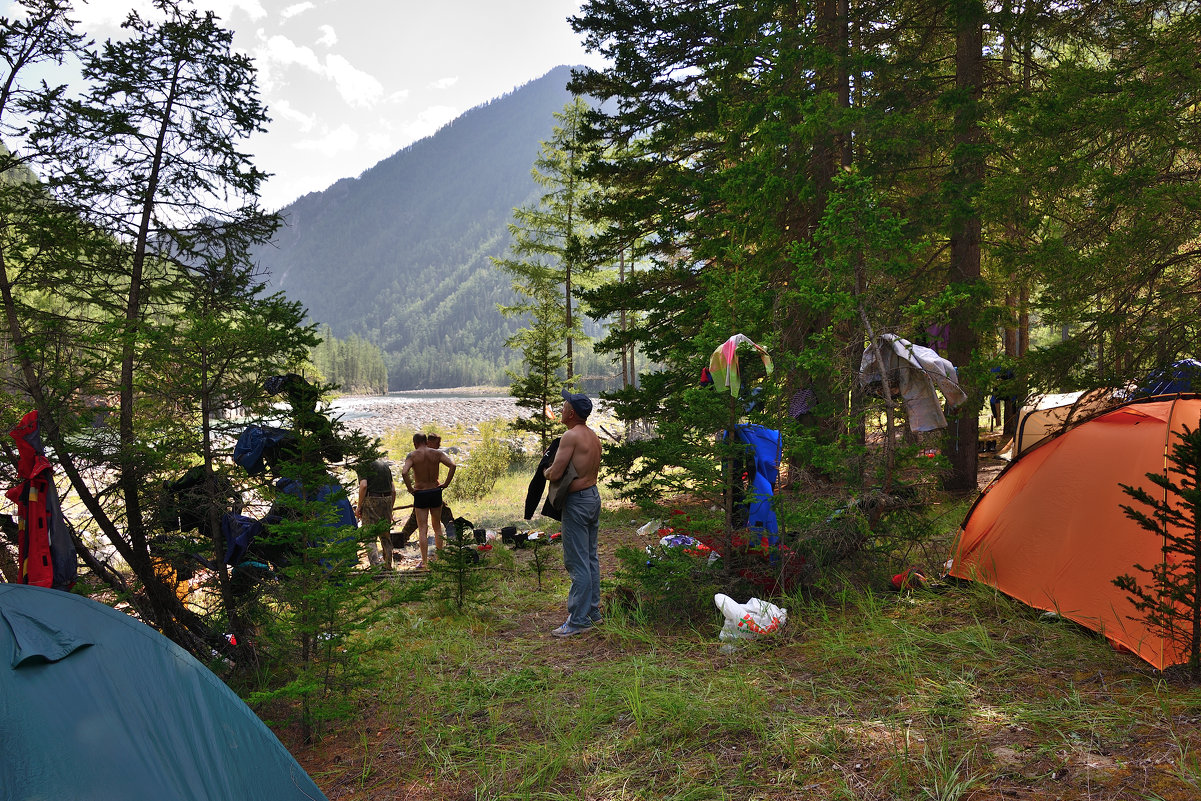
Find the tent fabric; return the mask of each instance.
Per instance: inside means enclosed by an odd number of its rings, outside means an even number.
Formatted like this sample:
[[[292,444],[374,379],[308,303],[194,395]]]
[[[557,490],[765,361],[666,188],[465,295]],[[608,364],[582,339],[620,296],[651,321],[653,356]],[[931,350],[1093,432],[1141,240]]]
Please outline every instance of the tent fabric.
[[[132,799],[171,799],[175,801],[303,801],[326,798],[274,735],[235,694],[203,665],[151,628],[119,612],[84,597],[28,585],[0,584],[0,744],[0,799],[86,798],[92,801],[128,801]]]
[[[1089,391],[1038,395],[1020,409],[1010,458],[1015,458],[1054,435],[1119,403],[1110,389],[1098,389]]]
[[[1201,388],[1201,361],[1190,358],[1174,361],[1171,365],[1151,371],[1133,394],[1139,397],[1195,392]]]
[[[1163,473],[1168,466],[1167,453],[1185,424],[1195,428],[1201,418],[1201,396],[1179,396],[1131,402],[1094,416],[1028,450],[1003,470],[975,503],[959,531],[950,576],[986,583],[1033,607],[1054,612],[1098,632],[1160,669],[1188,660],[1183,647],[1144,625],[1129,596],[1111,583],[1120,575],[1133,575],[1146,587],[1150,578],[1135,565],[1150,567],[1163,562],[1163,538],[1141,528],[1119,508],[1132,503],[1118,483],[1143,487],[1154,494],[1164,494],[1145,478],[1147,473]]]

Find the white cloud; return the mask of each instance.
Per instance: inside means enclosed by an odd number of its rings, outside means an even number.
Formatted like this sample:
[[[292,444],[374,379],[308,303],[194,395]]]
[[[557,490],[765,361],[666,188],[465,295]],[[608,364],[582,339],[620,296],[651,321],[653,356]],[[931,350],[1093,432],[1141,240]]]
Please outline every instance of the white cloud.
[[[299,15],[316,7],[314,3],[305,1],[291,5],[283,9],[280,13],[280,17],[286,20]]]
[[[297,44],[285,36],[281,35],[274,35],[267,39],[257,55],[262,61],[284,66],[297,65],[320,75],[324,71],[320,60],[311,48]]]
[[[325,24],[319,26],[322,35],[317,39],[317,44],[327,47],[330,47],[337,43],[337,36],[333,26]]]
[[[374,131],[368,134],[365,147],[368,152],[386,155],[390,155],[394,147],[394,143],[392,138],[389,134],[378,131]]]
[[[309,152],[316,152],[325,156],[330,156],[354,151],[359,143],[359,136],[348,124],[342,124],[336,128],[328,131],[321,137],[302,140],[295,144],[296,149]]]
[[[289,123],[303,133],[307,133],[314,129],[317,122],[316,116],[304,113],[297,109],[285,99],[280,99],[272,102],[268,110],[275,124],[284,123]]]
[[[281,89],[286,82],[282,72],[289,66],[299,66],[315,74],[320,74],[322,67],[319,59],[311,49],[296,44],[286,37],[277,35],[264,39],[261,30],[259,34],[260,44],[255,48],[254,59],[259,72],[259,82],[262,89],[269,94]]]
[[[449,77],[445,77],[434,81],[430,83],[430,87],[436,89],[445,89],[454,85],[458,82],[459,78],[458,76],[451,76]]]
[[[340,95],[349,105],[359,107],[371,107],[383,97],[384,88],[378,80],[369,74],[356,68],[340,55],[330,54],[326,56],[324,67],[326,75],[333,80]]]
[[[263,19],[267,14],[259,0],[202,0],[196,4],[200,7],[212,9],[223,21],[228,22],[236,10],[243,12],[253,21]]]
[[[147,0],[93,0],[93,2],[80,4],[73,9],[72,15],[85,29],[92,30],[98,27],[116,27],[123,23],[131,11],[136,11],[145,18],[153,13],[153,4]]]
[[[386,101],[390,103],[402,102],[408,99],[411,93],[409,89],[400,89],[391,93],[386,97]]]
[[[298,66],[314,74],[332,81],[339,94],[347,104],[353,107],[369,107],[379,102],[384,96],[384,87],[375,77],[355,67],[345,58],[337,54],[327,54],[323,60],[310,48],[296,43],[282,35],[275,35],[267,39],[259,49],[257,54],[264,82],[278,88],[282,81],[274,67]]]

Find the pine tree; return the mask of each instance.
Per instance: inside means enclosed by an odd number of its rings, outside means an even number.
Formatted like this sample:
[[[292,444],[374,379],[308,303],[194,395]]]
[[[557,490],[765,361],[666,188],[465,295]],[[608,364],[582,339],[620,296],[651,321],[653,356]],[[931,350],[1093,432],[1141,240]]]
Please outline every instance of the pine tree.
[[[685,428],[687,419],[711,432],[729,425],[729,409],[707,410],[710,404],[694,390],[713,350],[733,334],[742,333],[769,347],[781,370],[763,390],[768,393],[758,413],[777,425],[781,409],[800,384],[833,383],[831,373],[846,372],[849,358],[825,366],[803,358],[813,339],[826,336],[826,309],[790,302],[791,253],[811,236],[821,213],[819,171],[827,182],[842,157],[841,135],[850,122],[836,100],[841,67],[826,30],[820,37],[808,9],[781,3],[595,3],[587,3],[573,24],[590,46],[611,58],[611,68],[577,72],[571,88],[606,101],[589,123],[599,151],[585,172],[606,187],[595,217],[606,225],[588,245],[595,258],[613,260],[624,252],[643,267],[626,281],[585,293],[598,315],[636,314],[632,326],[618,338],[611,333],[600,345],[612,351],[634,341],[659,371],[641,377],[639,386],[608,394],[622,420],[655,420],[661,429],[658,439],[606,449],[606,464],[621,475],[623,486],[636,489],[641,469],[658,481],[697,469],[696,481],[709,485],[713,446]],[[822,18],[836,28],[839,20]]]
[[[529,323],[506,341],[506,346],[520,350],[524,359],[524,373],[511,372],[511,394],[518,399],[518,405],[534,413],[518,425],[539,434],[545,447],[554,423],[545,416],[544,409],[558,400],[561,383],[574,384],[576,361],[574,350],[583,336],[576,296],[580,288],[594,283],[580,245],[590,231],[582,212],[596,188],[581,177],[581,168],[587,154],[580,135],[588,106],[579,96],[555,115],[557,122],[551,139],[544,142],[533,170],[535,180],[546,190],[536,205],[516,209],[510,231],[512,238],[511,256],[493,262],[513,276],[513,287],[522,299],[518,304],[499,306],[506,317],[525,317]]]
[[[140,615],[204,659],[215,649],[228,651],[226,609],[207,617],[184,605],[158,570],[157,487],[199,460],[214,481],[212,419],[225,406],[253,404],[263,393],[246,390],[254,379],[279,368],[311,344],[297,307],[278,297],[263,297],[245,254],[250,245],[268,240],[278,221],[258,208],[257,192],[263,176],[237,146],[266,121],[250,59],[232,51],[232,34],[211,15],[158,0],[147,18],[131,13],[123,37],[80,52],[85,87],[78,94],[53,90],[27,94],[22,103],[3,109],[5,126],[19,124],[28,131],[20,151],[43,179],[23,197],[5,193],[3,218],[20,224],[8,229],[0,278],[7,334],[14,343],[24,391],[40,411],[48,443],[87,513],[86,534],[103,537],[121,560],[102,560],[85,547],[80,554],[95,575],[136,605]],[[53,25],[37,29],[48,58],[68,56],[74,48]],[[26,41],[20,35],[4,37],[5,58],[14,64]],[[66,13],[60,4],[31,2],[28,8]],[[30,85],[33,81],[13,73],[9,87]],[[112,476],[112,485],[95,486],[94,475]],[[105,428],[92,429],[99,415]]]
[[[325,463],[334,455],[353,463],[378,457],[378,443],[349,430],[313,402],[328,386],[291,384],[287,394],[291,408],[289,427],[296,437],[270,477],[276,479],[258,491],[274,503],[264,520],[267,530],[263,541],[281,554],[273,581],[262,581],[255,590],[263,594],[255,643],[268,685],[251,696],[255,700],[287,699],[296,702],[303,739],[308,743],[320,737],[327,722],[343,719],[353,709],[352,690],[361,683],[364,657],[371,644],[361,635],[378,619],[384,606],[376,600],[378,585],[374,572],[359,569],[362,530],[357,528],[344,486]]]
[[[1131,596],[1133,604],[1149,627],[1162,633],[1164,638],[1181,646],[1188,654],[1188,668],[1194,681],[1201,679],[1201,572],[1197,569],[1201,561],[1201,428],[1190,429],[1186,424],[1173,445],[1169,457],[1171,473],[1147,473],[1146,478],[1164,494],[1154,496],[1144,488],[1121,484],[1122,490],[1142,507],[1121,506],[1127,517],[1162,541],[1163,561],[1150,567],[1135,565],[1136,569],[1149,576],[1149,584],[1144,586],[1133,576],[1127,574],[1114,579],[1113,583]],[[1171,480],[1172,472],[1180,477],[1178,481]]]
[[[483,562],[473,536],[473,529],[468,525],[456,524],[454,533],[448,532],[444,547],[430,564],[431,582],[428,597],[445,605],[457,614],[462,614],[468,608],[486,606],[494,597],[494,575]]]

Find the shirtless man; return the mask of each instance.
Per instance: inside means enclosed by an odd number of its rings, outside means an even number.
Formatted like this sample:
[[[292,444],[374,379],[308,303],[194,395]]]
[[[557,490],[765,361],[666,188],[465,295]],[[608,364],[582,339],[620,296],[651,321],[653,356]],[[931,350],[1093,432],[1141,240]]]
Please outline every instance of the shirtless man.
[[[456,464],[443,452],[427,447],[427,436],[421,432],[413,435],[414,450],[407,456],[402,468],[402,478],[414,498],[414,508],[418,523],[421,560],[419,568],[427,567],[429,561],[427,537],[429,520],[432,516],[435,537],[436,552],[443,548],[443,533],[441,521],[442,492],[450,483],[456,470]],[[445,482],[439,483],[440,467],[443,463],[449,468]]]
[[[597,484],[601,455],[601,445],[598,436],[587,425],[586,421],[592,410],[592,401],[584,394],[573,394],[563,389],[562,420],[569,430],[562,436],[554,462],[543,472],[546,479],[555,481],[562,477],[570,464],[577,476],[571,483],[563,506],[562,535],[564,562],[572,580],[567,602],[568,620],[551,633],[557,637],[569,637],[586,631],[592,626],[601,622],[600,601],[600,574],[598,550],[600,499]]]

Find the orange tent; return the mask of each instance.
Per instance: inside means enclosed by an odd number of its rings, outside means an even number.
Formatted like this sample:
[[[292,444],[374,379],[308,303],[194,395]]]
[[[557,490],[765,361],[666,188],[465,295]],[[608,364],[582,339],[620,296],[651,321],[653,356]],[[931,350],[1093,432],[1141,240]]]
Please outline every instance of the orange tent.
[[[1168,468],[1167,453],[1185,424],[1196,429],[1201,421],[1201,396],[1190,395],[1152,398],[1131,402],[1087,419],[1019,455],[986,489],[968,513],[959,533],[950,575],[986,583],[1036,608],[1052,611],[1098,632],[1160,669],[1187,661],[1187,647],[1144,625],[1127,594],[1115,587],[1112,580],[1125,573],[1134,576],[1145,589],[1151,578],[1134,565],[1153,566],[1163,562],[1163,538],[1143,529],[1123,514],[1121,505],[1138,506],[1121,488],[1119,482],[1163,495],[1163,491],[1144,478],[1147,473],[1162,473]]]

